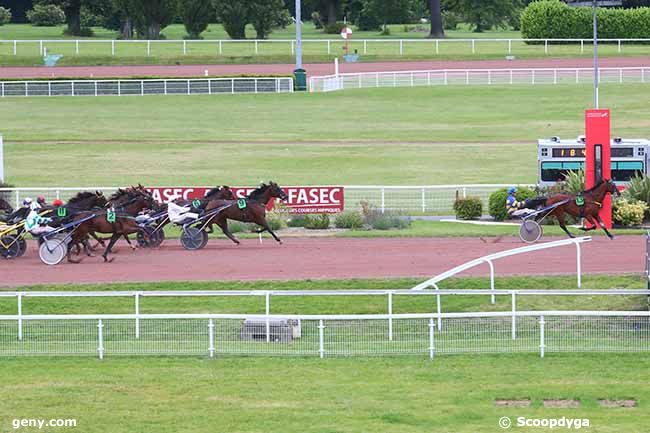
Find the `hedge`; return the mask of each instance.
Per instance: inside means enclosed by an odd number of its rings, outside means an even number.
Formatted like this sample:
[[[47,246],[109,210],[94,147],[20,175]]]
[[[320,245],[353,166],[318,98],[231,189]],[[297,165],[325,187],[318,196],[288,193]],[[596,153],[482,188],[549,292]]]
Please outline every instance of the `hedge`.
[[[521,16],[521,29],[522,37],[526,39],[591,39],[593,35],[592,8],[584,7],[570,7],[559,0],[543,0],[530,3],[523,12]],[[598,28],[598,39],[643,39],[650,38],[650,7],[628,9],[612,8],[597,8]]]

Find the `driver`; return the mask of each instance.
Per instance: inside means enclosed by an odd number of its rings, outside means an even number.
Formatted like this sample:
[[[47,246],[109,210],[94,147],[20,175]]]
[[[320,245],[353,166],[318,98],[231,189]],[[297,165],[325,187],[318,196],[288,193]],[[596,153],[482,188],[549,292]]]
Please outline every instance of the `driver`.
[[[39,235],[50,232],[55,230],[55,228],[47,226],[46,224],[52,222],[52,218],[46,218],[39,215],[38,211],[42,207],[37,203],[32,203],[30,206],[30,212],[27,217],[25,221],[25,227],[27,231],[34,235]]]
[[[508,188],[508,196],[506,200],[506,208],[508,216],[511,219],[519,218],[524,217],[534,211],[535,206],[536,208],[535,200],[531,200],[527,199],[521,201],[516,199],[517,192],[517,188],[513,186]]]

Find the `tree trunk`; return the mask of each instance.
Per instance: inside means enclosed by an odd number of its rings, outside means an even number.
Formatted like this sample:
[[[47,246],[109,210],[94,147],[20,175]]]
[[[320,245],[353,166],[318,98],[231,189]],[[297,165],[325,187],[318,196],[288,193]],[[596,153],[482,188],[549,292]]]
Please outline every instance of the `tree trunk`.
[[[128,40],[133,38],[133,25],[131,17],[127,17],[122,23],[121,37],[124,39]]]
[[[161,24],[156,22],[153,22],[149,25],[148,30],[148,39],[152,40],[159,39],[160,37]]]
[[[430,22],[431,26],[430,33],[428,36],[430,38],[443,38],[445,37],[443,24],[442,20],[441,9],[441,0],[429,0],[430,6]]]
[[[80,7],[76,7],[72,6],[73,7],[67,8],[64,11],[66,16],[67,22],[67,28],[66,33],[73,36],[79,36],[81,33],[80,10]]]
[[[328,25],[332,25],[336,23],[336,0],[329,0],[328,3],[328,19],[327,23]]]

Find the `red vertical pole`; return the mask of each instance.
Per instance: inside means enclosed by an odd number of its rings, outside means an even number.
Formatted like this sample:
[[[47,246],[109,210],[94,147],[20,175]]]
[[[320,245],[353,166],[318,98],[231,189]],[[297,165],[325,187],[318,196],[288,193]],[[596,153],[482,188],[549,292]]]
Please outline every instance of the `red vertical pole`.
[[[610,164],[611,158],[610,114],[609,109],[593,109],[585,111],[586,150],[585,165],[585,186],[587,190],[592,187],[600,180],[606,180],[611,179],[611,168]],[[608,229],[612,227],[611,204],[611,197],[608,193],[603,202],[603,206],[599,214],[600,218]]]

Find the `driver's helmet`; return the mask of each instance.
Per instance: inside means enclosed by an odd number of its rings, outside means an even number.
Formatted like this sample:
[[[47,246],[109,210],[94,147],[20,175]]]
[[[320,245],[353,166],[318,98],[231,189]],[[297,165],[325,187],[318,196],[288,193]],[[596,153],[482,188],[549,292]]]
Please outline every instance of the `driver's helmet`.
[[[59,199],[55,199],[52,204],[54,205],[52,206],[59,207],[63,205],[63,201]]]
[[[517,192],[517,191],[516,187],[512,186],[508,188],[508,194],[513,194]]]
[[[42,206],[45,205],[46,202],[45,197],[41,196],[40,195],[37,199],[37,203]]]
[[[22,203],[23,206],[27,207],[31,205],[32,203],[32,199],[30,198],[25,198]]]

